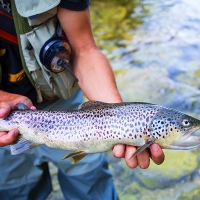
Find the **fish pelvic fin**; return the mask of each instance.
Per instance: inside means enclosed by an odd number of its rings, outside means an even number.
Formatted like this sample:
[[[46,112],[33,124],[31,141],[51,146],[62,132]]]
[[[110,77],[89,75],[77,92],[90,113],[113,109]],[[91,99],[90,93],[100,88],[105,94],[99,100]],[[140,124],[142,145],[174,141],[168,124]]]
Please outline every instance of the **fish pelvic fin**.
[[[11,156],[12,155],[17,155],[22,153],[28,150],[35,148],[40,145],[40,144],[32,142],[27,140],[22,137],[21,137],[16,144],[10,145]]]
[[[63,160],[69,158],[70,158],[70,160],[71,164],[75,164],[76,163],[82,159],[87,155],[84,151],[76,151],[76,152],[69,154],[65,155],[62,159]]]
[[[152,144],[153,144],[156,139],[154,138],[149,138],[143,146],[139,147],[135,153],[129,158],[129,160],[140,153],[147,148]]]

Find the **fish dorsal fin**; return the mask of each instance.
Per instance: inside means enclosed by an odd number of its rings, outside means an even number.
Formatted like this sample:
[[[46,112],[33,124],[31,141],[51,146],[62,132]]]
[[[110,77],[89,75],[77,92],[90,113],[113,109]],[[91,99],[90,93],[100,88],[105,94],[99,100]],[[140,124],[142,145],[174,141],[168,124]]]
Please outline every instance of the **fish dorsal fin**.
[[[101,106],[106,105],[108,104],[103,102],[97,101],[88,101],[84,103],[79,106],[80,111],[81,110],[86,109],[91,109]]]
[[[19,103],[14,106],[16,110],[30,110],[26,105],[22,103]]]

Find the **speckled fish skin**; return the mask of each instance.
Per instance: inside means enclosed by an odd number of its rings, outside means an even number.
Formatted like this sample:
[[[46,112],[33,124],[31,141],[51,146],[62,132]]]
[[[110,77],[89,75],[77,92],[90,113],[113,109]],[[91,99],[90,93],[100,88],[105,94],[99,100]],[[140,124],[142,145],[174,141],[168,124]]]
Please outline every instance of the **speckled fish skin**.
[[[200,121],[194,118],[184,114],[176,110],[152,104],[144,103],[120,103],[110,104],[99,102],[87,102],[82,105],[80,109],[76,111],[43,111],[21,110],[12,111],[9,116],[3,119],[0,119],[0,131],[8,131],[14,128],[18,128],[24,139],[40,144],[45,144],[50,147],[55,148],[74,151],[83,151],[86,153],[104,152],[110,150],[116,144],[126,144],[136,146],[143,146],[148,140],[153,138],[162,148],[181,149],[188,149],[197,147],[200,143],[199,137],[190,135],[200,128]]]

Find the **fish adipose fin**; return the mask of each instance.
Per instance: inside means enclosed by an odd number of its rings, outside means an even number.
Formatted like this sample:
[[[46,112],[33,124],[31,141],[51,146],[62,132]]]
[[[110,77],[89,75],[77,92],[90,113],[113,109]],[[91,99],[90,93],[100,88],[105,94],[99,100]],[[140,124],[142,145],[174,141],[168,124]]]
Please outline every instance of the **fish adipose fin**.
[[[87,155],[84,151],[76,151],[76,152],[69,154],[65,155],[62,159],[63,160],[69,158],[70,158],[71,163],[74,164],[81,160],[82,159]]]
[[[26,151],[36,147],[40,145],[41,144],[39,144],[32,142],[29,141],[23,138],[20,138],[16,144],[10,145],[10,147],[11,155],[15,155],[20,154]]]
[[[19,103],[14,106],[16,110],[30,110],[26,105],[22,103]]]
[[[135,156],[137,155],[147,148],[152,144],[153,144],[156,139],[154,138],[149,138],[143,146],[139,147],[135,153],[128,159],[130,159]]]

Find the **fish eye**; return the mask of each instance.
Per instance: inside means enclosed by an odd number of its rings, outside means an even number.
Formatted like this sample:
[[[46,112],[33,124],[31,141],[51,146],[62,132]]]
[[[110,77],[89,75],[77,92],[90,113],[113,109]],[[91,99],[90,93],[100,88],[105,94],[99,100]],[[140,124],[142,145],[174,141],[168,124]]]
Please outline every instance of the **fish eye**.
[[[182,122],[182,125],[187,127],[190,126],[191,123],[190,122],[188,119],[184,119]]]

